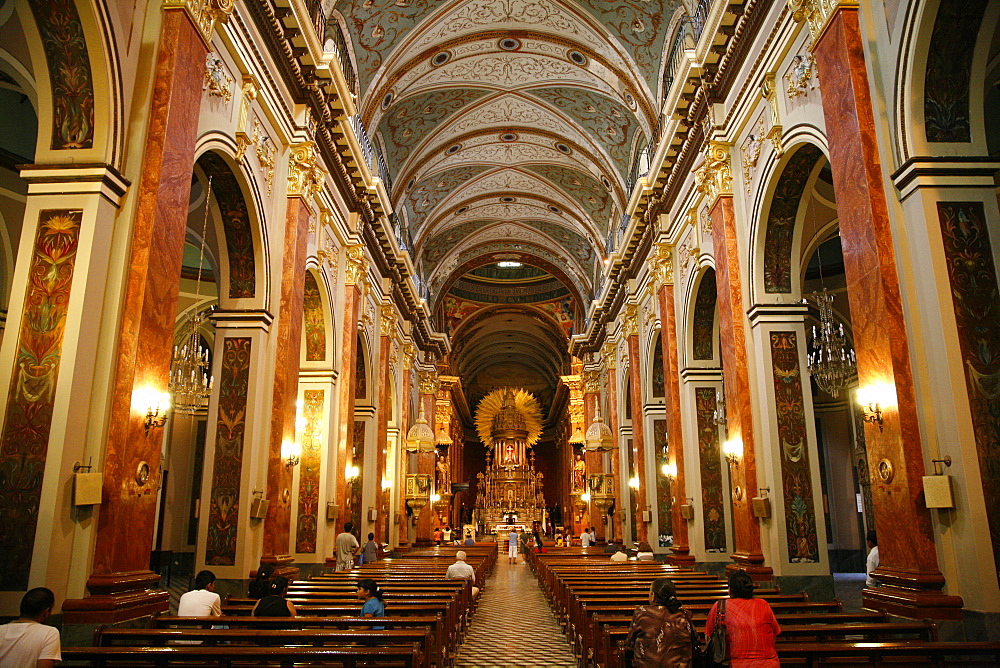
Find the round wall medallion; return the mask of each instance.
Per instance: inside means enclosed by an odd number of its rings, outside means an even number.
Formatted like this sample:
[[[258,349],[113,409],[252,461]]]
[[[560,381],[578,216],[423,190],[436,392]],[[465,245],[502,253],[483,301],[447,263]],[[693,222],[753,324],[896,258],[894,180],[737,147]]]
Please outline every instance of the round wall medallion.
[[[568,155],[572,153],[572,151],[565,143],[557,142],[554,146],[561,152]]]
[[[878,476],[883,482],[888,483],[894,478],[894,470],[891,462],[887,459],[884,458],[878,462],[877,467]]]
[[[569,51],[568,55],[571,61],[578,65],[587,65],[587,58],[583,54],[578,51]]]
[[[451,56],[450,52],[443,51],[436,54],[432,59],[432,65],[436,66],[440,66],[446,63],[450,60]]]
[[[136,483],[140,486],[144,486],[148,480],[150,475],[150,467],[146,461],[141,461],[137,467],[135,477]]]
[[[500,140],[504,142],[512,142],[517,141],[518,138],[517,134],[508,132],[500,135]]]
[[[743,491],[740,486],[736,486],[733,492],[733,496],[735,501],[741,501],[743,497]]]
[[[389,91],[384,97],[381,104],[382,108],[385,109],[389,107],[392,102],[394,98],[394,93]]]
[[[290,495],[290,490],[286,487],[282,492],[282,499],[283,503],[287,503],[289,501]]]
[[[520,41],[514,38],[507,38],[500,40],[499,47],[504,50],[511,51],[519,49],[521,45]]]

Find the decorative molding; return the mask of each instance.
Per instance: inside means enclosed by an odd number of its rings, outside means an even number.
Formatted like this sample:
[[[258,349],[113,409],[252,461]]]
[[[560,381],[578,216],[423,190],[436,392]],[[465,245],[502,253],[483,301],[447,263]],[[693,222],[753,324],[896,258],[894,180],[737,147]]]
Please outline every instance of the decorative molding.
[[[436,395],[439,385],[438,375],[436,369],[418,369],[418,388],[419,394],[426,395]]]
[[[600,376],[598,372],[594,370],[584,370],[581,374],[581,380],[584,392],[587,393],[600,393]]]
[[[617,368],[616,357],[616,346],[613,340],[607,339],[602,346],[601,351],[602,363],[606,370],[613,370]]]
[[[649,261],[656,291],[666,285],[670,285],[674,282],[673,259],[674,245],[662,242],[659,242],[653,245],[653,250],[649,258]]]
[[[168,9],[185,9],[207,45],[210,41],[216,25],[224,24],[234,9],[235,0],[163,0],[163,8]]]
[[[402,347],[402,351],[403,369],[412,369],[414,363],[416,358],[416,345],[412,342],[405,342]]]
[[[206,56],[206,67],[204,75],[204,79],[203,90],[208,90],[209,95],[223,98],[228,105],[232,98],[232,91],[234,80],[230,75],[223,60],[215,52],[209,52]]]
[[[308,200],[320,188],[326,173],[319,165],[315,142],[307,141],[291,146],[289,156],[288,197],[297,196]]]
[[[395,331],[397,316],[395,306],[391,303],[381,304],[380,333],[381,336],[392,336]]]
[[[801,96],[807,96],[810,90],[815,89],[814,75],[815,71],[815,59],[812,53],[796,54],[792,59],[790,67],[784,77],[787,83],[786,92],[787,97],[791,100]]]
[[[366,280],[368,269],[368,261],[365,255],[363,245],[351,245],[346,247],[345,280],[345,284],[349,286],[358,286],[363,291],[364,284]]]
[[[742,165],[744,185],[747,194],[751,194],[753,179],[756,172],[756,168],[765,139],[764,132],[765,120],[762,115],[755,124],[751,132],[741,146],[740,150],[742,157]]]
[[[719,196],[732,195],[732,176],[730,158],[730,151],[732,144],[723,142],[709,141],[705,148],[705,162],[695,173],[695,181],[697,189],[704,195],[711,206]]]
[[[815,45],[825,29],[830,20],[839,8],[857,8],[859,4],[857,0],[787,0],[787,5],[792,14],[792,18],[797,22],[807,22],[810,33],[811,44]]]
[[[635,304],[627,303],[622,317],[622,322],[623,332],[625,336],[629,336],[638,335],[639,331],[638,324],[638,306]]]

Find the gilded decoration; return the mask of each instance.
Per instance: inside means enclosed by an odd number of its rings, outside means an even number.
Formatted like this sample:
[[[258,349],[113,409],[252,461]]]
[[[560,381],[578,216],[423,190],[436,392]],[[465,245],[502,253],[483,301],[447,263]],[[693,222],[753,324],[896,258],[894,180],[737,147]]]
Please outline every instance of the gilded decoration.
[[[347,286],[355,285],[361,288],[367,279],[368,265],[368,261],[365,255],[363,244],[346,246],[345,281]]]
[[[418,390],[421,395],[436,395],[439,385],[438,375],[436,370],[432,369],[418,369]]]
[[[638,305],[626,303],[622,320],[623,336],[629,336],[638,335],[639,331],[638,318]]]
[[[950,282],[958,336],[964,364],[964,373],[984,495],[995,563],[1000,564],[1000,425],[1000,322],[998,279],[987,219],[983,202],[938,202],[937,206]]]
[[[318,282],[312,271],[306,271],[303,299],[303,324],[305,343],[306,361],[324,361],[326,357],[326,326],[322,298]]]
[[[215,52],[209,52],[206,57],[206,69],[204,75],[204,79],[203,90],[207,90],[210,96],[220,97],[228,104],[232,98],[232,90],[234,82],[228,71],[222,59]]]
[[[838,9],[843,8],[855,8],[859,6],[857,0],[787,0],[787,5],[792,14],[793,19],[797,22],[807,22],[810,33],[811,42],[815,44],[825,29],[828,23]]]
[[[712,387],[699,387],[695,390],[699,453],[699,458],[704,536],[706,551],[717,553],[726,551],[725,498],[723,491],[722,461],[720,449],[718,427],[714,419],[716,408],[716,389]]]
[[[785,75],[785,79],[787,83],[786,92],[788,99],[794,99],[800,96],[807,96],[811,90],[815,90],[815,59],[812,53],[796,54],[792,59],[789,69]]]
[[[695,183],[697,188],[706,198],[711,205],[718,197],[732,194],[732,176],[730,158],[730,152],[731,144],[713,141],[709,141],[705,149],[705,162],[695,173]]]
[[[598,371],[594,370],[584,370],[581,375],[581,379],[584,393],[595,394],[600,392],[600,375]]]
[[[809,461],[806,425],[807,416],[804,404],[797,335],[794,331],[776,331],[770,333],[770,342],[776,418],[781,457],[782,492],[784,500],[787,548],[789,563],[815,563],[820,561],[812,483]]]
[[[321,188],[326,173],[319,165],[315,142],[307,141],[291,146],[289,154],[288,197],[297,196],[308,199]]]
[[[752,189],[752,184],[758,162],[765,139],[764,132],[765,121],[762,115],[758,120],[753,129],[741,146],[743,177],[744,184],[746,192],[749,195]]]
[[[167,9],[180,8],[186,11],[199,31],[202,37],[206,42],[210,42],[212,34],[216,25],[225,23],[229,16],[234,10],[235,0],[163,0],[163,7]]]
[[[655,244],[649,260],[651,270],[657,290],[666,285],[670,285],[674,283],[673,268],[673,257],[674,245],[660,242]]]
[[[413,343],[408,341],[409,342],[404,343],[402,349],[402,353],[403,369],[412,369],[414,363],[416,359],[416,347]]]
[[[305,420],[305,428],[301,436],[302,448],[299,475],[299,488],[295,538],[296,542],[295,551],[299,553],[315,553],[317,549],[318,516],[320,481],[322,465],[322,421],[324,410],[325,391],[321,389],[304,390],[302,416]]]
[[[616,351],[616,346],[614,341],[610,339],[606,339],[601,349],[602,366],[609,371],[617,368]]]
[[[247,397],[249,386],[252,339],[248,337],[226,337],[223,341],[215,446],[208,514],[205,561],[209,565],[235,565],[239,518],[243,453],[247,413]]]
[[[380,332],[380,336],[391,336],[395,333],[397,316],[395,306],[390,303],[381,305]]]
[[[29,4],[41,37],[48,70],[52,96],[52,131],[50,149],[55,150],[83,149],[94,147],[95,97],[88,47],[81,20],[74,0],[30,0]]]
[[[62,349],[83,214],[82,210],[42,210],[40,214],[28,271],[23,315],[17,333],[16,355],[11,378],[0,450],[0,549],[3,566],[0,570],[0,591],[27,590],[39,512],[44,468],[52,423],[56,389],[62,357]],[[14,336],[13,328],[9,327],[5,336]]]

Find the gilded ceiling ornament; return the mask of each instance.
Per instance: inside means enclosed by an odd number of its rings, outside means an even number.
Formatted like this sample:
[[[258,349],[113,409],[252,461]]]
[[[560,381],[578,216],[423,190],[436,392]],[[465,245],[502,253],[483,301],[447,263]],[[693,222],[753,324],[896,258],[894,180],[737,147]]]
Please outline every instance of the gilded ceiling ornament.
[[[234,9],[235,0],[163,0],[163,8],[183,8],[191,18],[205,42],[210,42],[215,26],[224,24]]]
[[[233,80],[230,76],[222,59],[215,52],[209,52],[206,56],[206,69],[204,75],[204,79],[203,90],[208,90],[209,95],[223,98],[226,103],[230,102],[232,98],[232,88]]]
[[[315,142],[308,141],[291,146],[289,156],[288,196],[298,196],[308,199],[320,188],[326,172],[319,166]]]
[[[622,318],[623,336],[629,336],[638,335],[639,331],[638,326],[638,305],[626,303]]]
[[[345,280],[345,284],[349,286],[353,285],[362,288],[367,276],[368,266],[368,261],[364,253],[364,246],[359,244],[357,245],[351,245],[346,247]]]
[[[720,196],[732,194],[732,177],[730,159],[730,152],[731,144],[709,140],[705,150],[705,161],[701,168],[695,172],[695,182],[699,191],[703,193],[710,204],[714,204],[715,200]]]
[[[434,369],[418,369],[418,390],[420,394],[427,395],[436,395],[439,384],[437,371]]]
[[[390,303],[381,305],[380,336],[391,336],[395,332],[397,316],[395,306]]]
[[[825,29],[827,24],[837,10],[842,7],[853,8],[859,5],[858,0],[787,0],[787,5],[792,14],[792,18],[797,22],[807,22],[810,33],[811,41],[813,45]]]
[[[785,76],[787,82],[786,95],[790,100],[800,96],[807,96],[810,90],[815,89],[814,77],[815,71],[815,59],[812,53],[794,55],[789,69]]]
[[[673,255],[674,245],[662,242],[658,242],[653,247],[649,260],[654,281],[657,292],[662,286],[673,284],[674,280],[673,271]]]

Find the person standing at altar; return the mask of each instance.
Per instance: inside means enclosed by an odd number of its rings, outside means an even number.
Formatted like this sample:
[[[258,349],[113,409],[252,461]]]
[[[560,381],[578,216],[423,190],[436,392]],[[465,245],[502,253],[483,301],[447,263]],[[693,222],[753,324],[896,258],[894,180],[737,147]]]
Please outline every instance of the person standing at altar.
[[[518,535],[515,528],[512,527],[508,535],[508,563],[512,565],[517,563],[518,545]]]
[[[585,526],[580,535],[581,547],[586,548],[590,546],[590,534],[587,528]]]

